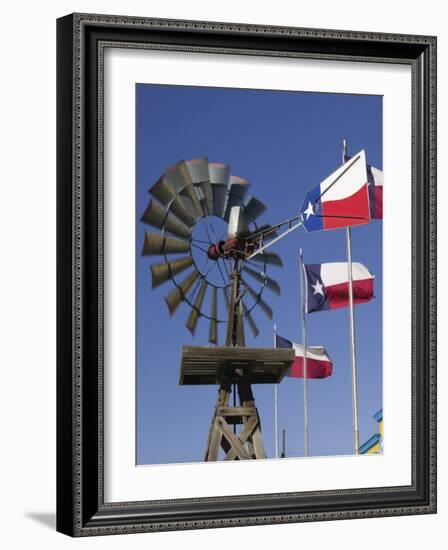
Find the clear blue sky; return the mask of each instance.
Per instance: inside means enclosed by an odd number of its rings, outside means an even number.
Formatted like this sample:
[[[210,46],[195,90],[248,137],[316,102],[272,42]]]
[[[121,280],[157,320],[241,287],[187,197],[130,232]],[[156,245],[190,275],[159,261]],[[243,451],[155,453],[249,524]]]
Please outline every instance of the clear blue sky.
[[[365,148],[368,162],[382,169],[382,98],[378,96],[189,87],[137,84],[136,89],[136,176],[136,276],[137,464],[201,461],[218,390],[217,386],[178,386],[181,345],[207,345],[208,322],[201,318],[194,338],[184,326],[190,310],[184,303],[170,319],[163,297],[173,288],[169,282],[151,291],[150,265],[160,258],[140,256],[145,230],[153,230],[139,221],[149,199],[148,190],[168,166],[179,160],[205,156],[210,160],[230,164],[232,173],[251,181],[251,192],[269,207],[260,220],[273,224],[297,214],[306,192],[336,169],[341,162],[341,139],[347,139],[349,155]],[[326,380],[309,380],[310,455],[353,454],[353,441],[348,309],[314,313],[308,316],[308,345],[325,345],[334,363],[334,375]],[[377,425],[371,416],[382,407],[382,339],[381,335],[382,289],[382,221],[373,220],[370,224],[352,229],[352,260],[364,263],[376,276],[376,299],[355,307],[357,342],[360,438],[361,444],[377,431]],[[299,247],[303,248],[306,262],[346,261],[345,229],[309,234],[299,229],[271,248],[283,258],[284,268],[271,268],[269,274],[280,283],[282,290],[280,298],[268,290],[263,294],[273,309],[279,335],[301,342],[298,259]],[[303,456],[303,380],[285,378],[279,386],[279,428],[287,430],[287,456]],[[265,447],[269,457],[274,457],[273,386],[258,385],[253,388],[262,423]],[[247,329],[246,336],[248,346],[273,347],[273,324],[259,311],[254,314],[261,334],[255,340]],[[220,334],[221,344],[225,336],[223,324]]]

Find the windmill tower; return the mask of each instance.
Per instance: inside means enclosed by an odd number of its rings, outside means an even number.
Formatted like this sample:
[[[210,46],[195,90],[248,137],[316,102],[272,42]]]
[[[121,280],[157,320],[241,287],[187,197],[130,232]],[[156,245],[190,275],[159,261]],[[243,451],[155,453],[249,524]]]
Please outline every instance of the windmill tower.
[[[280,285],[266,273],[271,266],[282,267],[282,262],[278,254],[262,252],[254,256],[254,252],[265,242],[276,237],[275,227],[265,225],[258,227],[256,220],[266,209],[265,205],[253,196],[246,197],[249,186],[248,180],[230,175],[229,165],[208,162],[206,157],[179,162],[167,169],[150,190],[151,199],[141,219],[145,223],[161,230],[157,233],[146,231],[142,255],[160,255],[164,260],[151,266],[153,289],[168,281],[174,286],[164,299],[172,316],[183,301],[191,308],[185,325],[193,335],[201,317],[209,321],[208,342],[214,346],[183,346],[179,384],[186,385],[219,385],[218,396],[211,423],[204,458],[205,462],[218,460],[220,448],[224,453],[224,460],[258,459],[266,457],[261,430],[261,423],[252,390],[252,384],[280,382],[294,360],[294,351],[285,349],[247,348],[245,344],[245,323],[256,338],[259,332],[253,317],[254,310],[259,309],[272,320],[272,311],[262,295],[266,288],[280,295]],[[218,346],[218,327],[221,323],[226,325],[225,346]],[[215,226],[217,221],[226,229],[219,239]],[[254,288],[248,279],[254,280],[258,287]],[[198,235],[197,227],[202,227],[203,233]],[[229,402],[233,390],[233,404]],[[213,272],[218,273],[218,279],[213,277]],[[184,254],[173,259],[172,255]]]

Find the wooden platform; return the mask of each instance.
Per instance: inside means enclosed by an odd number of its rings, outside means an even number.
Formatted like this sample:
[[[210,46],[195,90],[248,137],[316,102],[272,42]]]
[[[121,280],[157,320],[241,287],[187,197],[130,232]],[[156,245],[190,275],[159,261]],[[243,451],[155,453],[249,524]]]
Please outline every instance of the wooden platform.
[[[279,383],[283,378],[295,359],[295,353],[293,349],[252,348],[242,347],[226,347],[183,346],[180,373],[179,385],[212,385],[219,384],[226,379],[235,379],[244,377],[245,381],[251,384],[268,384]]]

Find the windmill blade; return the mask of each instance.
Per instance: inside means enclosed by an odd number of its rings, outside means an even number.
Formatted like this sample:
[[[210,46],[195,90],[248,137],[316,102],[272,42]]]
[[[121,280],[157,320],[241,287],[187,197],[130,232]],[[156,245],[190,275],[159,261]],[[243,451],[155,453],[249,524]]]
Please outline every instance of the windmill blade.
[[[193,306],[187,321],[186,326],[193,336],[195,332],[198,320],[201,315],[201,309],[204,299],[208,285],[207,281],[204,279],[200,287]]]
[[[170,313],[172,316],[182,301],[184,300],[188,292],[199,277],[201,273],[196,269],[191,273],[176,287],[168,294],[164,298]]]
[[[204,215],[213,215],[213,195],[211,186],[210,182],[203,182],[196,185],[195,189],[199,199]]]
[[[193,211],[197,218],[203,216],[203,211],[188,171],[185,161],[180,161],[170,167],[165,171],[164,176],[173,188],[179,193],[181,193],[186,196],[191,200]]]
[[[281,267],[283,267],[283,263],[279,255],[275,253],[271,253],[265,252],[257,255],[252,258],[251,258],[250,262],[267,263],[265,264]]]
[[[187,256],[171,262],[167,262],[155,264],[151,265],[152,281],[152,288],[155,288],[161,284],[165,282],[171,277],[183,271],[193,265],[193,260],[191,256]]]
[[[192,229],[171,213],[166,211],[166,209],[159,203],[153,200],[151,200],[141,219],[145,223],[154,227],[161,229],[163,228],[170,233],[171,233],[180,238],[184,238],[189,239],[191,236]]]
[[[212,286],[211,310],[211,316],[209,334],[209,343],[218,344],[218,334],[217,311],[217,288]]]
[[[221,290],[223,290],[224,299],[226,308],[226,313],[228,313],[230,306],[230,300],[227,287],[225,287]]]
[[[196,188],[200,190],[202,194],[200,201],[203,210],[206,215],[213,215],[214,208],[213,203],[213,193],[211,184],[207,181],[208,182],[202,182],[197,184]]]
[[[203,182],[210,181],[208,163],[208,158],[204,157],[194,159],[185,161],[186,166],[191,180],[194,185],[198,184]]]
[[[220,163],[209,163],[209,174],[213,197],[213,214],[223,219],[225,205],[227,197],[227,192],[230,174],[230,169],[228,165]]]
[[[276,281],[269,277],[263,272],[258,272],[244,265],[243,271],[271,290],[278,295],[282,293],[279,285]]]
[[[228,221],[232,207],[241,205],[243,199],[247,192],[250,185],[248,181],[243,178],[236,176],[230,176],[230,183],[228,196],[225,211],[224,218]]]
[[[213,196],[212,187],[210,181],[208,162],[207,157],[203,157],[186,161],[185,162],[191,180],[196,189],[201,191],[200,203],[206,215],[213,215]]]
[[[142,252],[142,256],[151,255],[159,255],[164,253],[168,254],[175,253],[187,253],[190,249],[190,242],[174,237],[166,236],[156,233],[145,232],[144,242]]]
[[[264,301],[260,294],[257,293],[248,285],[246,281],[243,281],[243,283],[248,292],[252,297],[255,300],[256,304],[260,305],[261,309],[264,311],[268,318],[272,320],[273,314],[272,310],[268,304]]]
[[[250,196],[247,200],[244,205],[244,211],[253,221],[257,218],[266,210],[266,206],[263,203],[253,196]]]
[[[259,330],[252,316],[248,311],[246,306],[244,302],[242,302],[243,312],[248,324],[253,336],[256,338],[259,334]]]
[[[169,206],[169,210],[178,216],[183,222],[189,226],[193,225],[197,218],[195,215],[192,215],[192,210],[189,205],[185,200],[185,197],[180,197],[163,175],[150,189],[149,193],[164,205]]]

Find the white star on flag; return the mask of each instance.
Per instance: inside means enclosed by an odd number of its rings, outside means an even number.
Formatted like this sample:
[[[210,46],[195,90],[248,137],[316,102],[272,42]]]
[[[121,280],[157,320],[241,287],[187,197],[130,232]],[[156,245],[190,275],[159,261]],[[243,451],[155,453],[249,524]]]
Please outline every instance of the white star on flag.
[[[303,213],[306,215],[306,219],[307,221],[310,216],[310,215],[314,215],[314,211],[313,206],[310,201],[307,208]]]
[[[313,295],[320,294],[324,297],[323,286],[319,281],[320,280],[316,280],[316,283],[313,285],[311,285],[314,290],[314,291]]]

